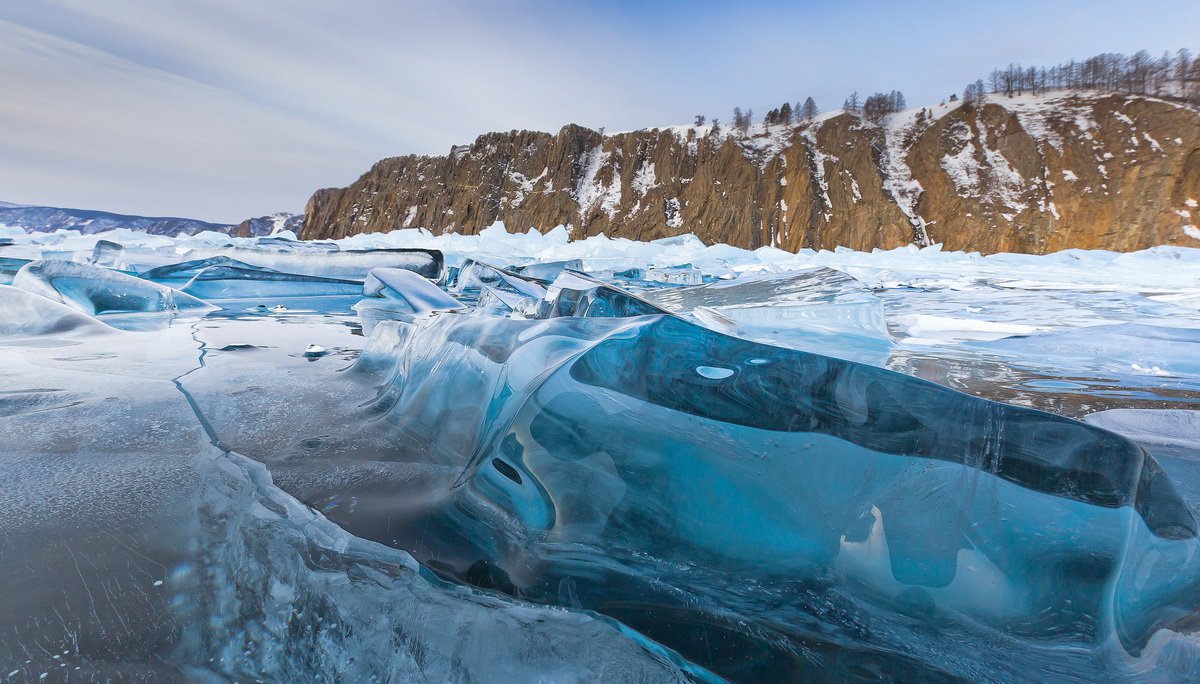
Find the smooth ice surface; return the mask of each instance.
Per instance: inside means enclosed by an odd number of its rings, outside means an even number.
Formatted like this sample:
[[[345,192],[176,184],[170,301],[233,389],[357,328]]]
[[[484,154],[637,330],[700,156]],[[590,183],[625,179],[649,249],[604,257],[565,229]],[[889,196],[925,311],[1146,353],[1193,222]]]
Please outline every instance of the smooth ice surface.
[[[361,281],[280,272],[268,267],[257,266],[224,256],[189,261],[151,269],[138,274],[141,278],[176,288],[183,292],[209,300],[237,298],[289,297],[297,296],[348,295],[357,293],[361,287]]]
[[[44,260],[29,263],[22,267],[14,277],[13,286],[61,303],[87,314],[128,313],[163,313],[194,310],[207,310],[215,307],[188,294],[115,271],[92,265],[58,260]]]
[[[698,322],[716,330],[762,342],[830,355],[856,361],[881,363],[892,347],[883,302],[861,283],[845,273],[829,268],[819,267],[796,273],[757,274],[700,286],[660,289],[646,294],[649,300],[671,311],[689,316]]]
[[[1200,583],[1200,449],[1195,417],[1200,391],[1200,252],[1184,249],[989,256],[910,249],[870,253],[747,251],[682,237],[647,244],[596,237],[569,243],[565,229],[511,235],[498,226],[469,237],[406,231],[321,243],[204,234],[177,240],[122,231],[97,235],[4,233],[0,273],[0,361],[0,670],[18,681],[80,669],[81,679],[496,681],[1186,681],[1196,672]]]

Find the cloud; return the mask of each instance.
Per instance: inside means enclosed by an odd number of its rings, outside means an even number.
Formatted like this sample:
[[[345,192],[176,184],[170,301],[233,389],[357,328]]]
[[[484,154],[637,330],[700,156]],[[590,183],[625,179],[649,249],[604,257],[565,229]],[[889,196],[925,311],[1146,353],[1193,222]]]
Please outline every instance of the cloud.
[[[1001,63],[1055,61],[1106,50],[1171,49],[1185,45],[1200,8],[1182,0],[1155,10],[1162,22],[1123,20],[1124,4],[1109,0],[1086,3],[1013,3],[1002,18],[966,3],[798,2],[550,2],[546,0],[407,2],[388,0],[181,0],[165,3],[148,0],[47,0],[0,6],[0,131],[0,199],[232,221],[277,210],[300,210],[314,188],[349,183],[380,157],[408,153],[440,153],[485,131],[518,128],[554,130],[569,122],[618,130],[688,121],[695,112],[727,118],[733,104],[763,109],[813,94],[825,110],[835,107],[848,91],[903,89],[913,105],[939,99]]]

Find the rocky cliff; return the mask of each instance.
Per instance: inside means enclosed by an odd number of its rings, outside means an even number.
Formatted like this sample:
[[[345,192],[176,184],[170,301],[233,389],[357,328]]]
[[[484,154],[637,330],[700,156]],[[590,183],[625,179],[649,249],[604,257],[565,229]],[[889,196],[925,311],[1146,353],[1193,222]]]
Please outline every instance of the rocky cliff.
[[[981,105],[944,105],[899,113],[877,126],[851,113],[836,113],[807,124],[756,126],[746,132],[689,126],[604,135],[572,124],[553,134],[524,131],[487,134],[445,156],[405,156],[382,160],[348,188],[317,190],[308,203],[300,236],[312,240],[414,227],[471,234],[500,219],[511,229],[570,227],[573,238],[599,234],[649,240],[692,231],[703,240],[753,248],[769,244],[790,250],[844,246],[860,250],[939,242],[948,249],[1042,253],[1067,248],[1137,249],[1160,244],[1200,245],[1200,117],[1196,110],[1149,98],[1057,93],[1048,97],[993,98]]]

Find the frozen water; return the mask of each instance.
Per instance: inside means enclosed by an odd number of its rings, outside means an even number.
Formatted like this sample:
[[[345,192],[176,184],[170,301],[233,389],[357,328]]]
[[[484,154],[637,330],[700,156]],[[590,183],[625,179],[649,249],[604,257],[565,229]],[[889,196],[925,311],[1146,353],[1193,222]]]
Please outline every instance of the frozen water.
[[[13,286],[61,303],[87,314],[142,312],[172,312],[194,310],[201,311],[213,309],[212,305],[185,293],[112,270],[87,264],[55,260],[34,261],[22,267],[14,277]]]
[[[882,363],[892,346],[882,301],[851,276],[831,268],[820,267],[797,273],[751,275],[701,286],[663,289],[647,293],[647,299],[676,313],[689,314],[697,321],[716,330],[759,341],[864,362]]]
[[[353,306],[358,313],[365,334],[370,334],[378,321],[391,319],[410,320],[414,317],[427,314],[434,311],[449,311],[467,308],[430,281],[412,271],[388,268],[377,268],[370,272],[363,286],[364,298]]]
[[[284,273],[266,267],[256,266],[227,257],[212,257],[151,269],[140,274],[143,279],[167,285],[189,294],[209,300],[252,298],[268,298],[354,294],[361,290],[361,281]]]
[[[81,668],[81,680],[626,681],[1186,681],[1194,677],[1200,588],[1200,440],[1197,435],[1200,251],[1166,247],[1128,255],[1074,251],[1041,257],[947,253],[935,248],[874,253],[745,251],[682,237],[647,244],[597,237],[568,243],[565,230],[511,234],[496,226],[475,237],[407,231],[322,243],[202,235],[175,240],[133,233],[9,235],[0,258],[0,348],[0,673],[22,682]]]

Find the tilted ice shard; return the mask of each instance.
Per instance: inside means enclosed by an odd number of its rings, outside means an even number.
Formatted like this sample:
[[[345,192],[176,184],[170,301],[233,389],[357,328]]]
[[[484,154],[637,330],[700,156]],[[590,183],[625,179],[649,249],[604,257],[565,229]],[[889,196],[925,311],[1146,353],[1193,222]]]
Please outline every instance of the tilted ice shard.
[[[516,267],[509,270],[525,277],[547,282],[553,281],[564,270],[583,271],[583,262],[579,258],[561,261],[543,261]]]
[[[365,334],[370,334],[378,321],[391,319],[410,320],[414,316],[422,315],[435,311],[449,311],[467,308],[429,280],[411,271],[401,269],[377,268],[370,272],[362,288],[364,297],[352,307],[358,312]]]
[[[20,337],[47,334],[61,334],[75,329],[88,328],[98,331],[112,331],[94,318],[52,299],[12,286],[0,284],[0,337]]]
[[[539,300],[545,295],[546,289],[536,278],[519,275],[479,261],[469,259],[459,268],[451,288],[454,292],[477,295],[485,287]]]
[[[394,377],[371,411],[386,413],[413,459],[453,465],[470,453],[459,482],[413,534],[432,525],[443,531],[437,547],[411,541],[420,560],[462,579],[548,603],[574,602],[624,620],[707,667],[724,668],[681,631],[643,618],[652,610],[698,611],[717,624],[749,622],[767,641],[738,636],[774,654],[762,676],[793,672],[796,664],[766,644],[804,629],[802,623],[775,624],[807,614],[802,597],[779,596],[783,603],[799,601],[789,619],[743,599],[722,577],[764,585],[838,578],[838,593],[925,621],[963,617],[1008,632],[1032,637],[1061,635],[1101,644],[1110,636],[1136,654],[1155,630],[1184,623],[1200,608],[1200,549],[1192,516],[1155,461],[1127,439],[1066,418],[987,401],[881,369],[721,335],[675,317],[575,318],[572,313],[638,307],[639,299],[566,273],[549,289],[547,321],[443,317],[415,326],[387,324],[361,362],[373,374],[390,367]]]
[[[127,266],[124,249],[121,244],[107,240],[97,240],[89,262],[95,265],[120,270],[125,270]]]
[[[361,281],[285,273],[239,261],[226,256],[218,256],[154,268],[140,274],[141,278],[170,286],[203,299],[220,299],[262,297],[279,297],[358,294],[362,288]]]
[[[545,297],[538,310],[538,318],[575,317],[622,317],[666,313],[663,309],[635,295],[619,288],[576,272],[563,271],[548,288]]]
[[[30,262],[20,269],[14,278],[13,285],[67,305],[88,314],[140,312],[169,312],[189,310],[201,311],[215,307],[188,294],[129,275],[88,264],[54,260]]]
[[[434,310],[446,310],[464,308],[462,304],[428,280],[411,271],[391,268],[376,268],[370,272],[363,286],[363,294],[367,297],[388,299],[412,313],[423,313]]]

